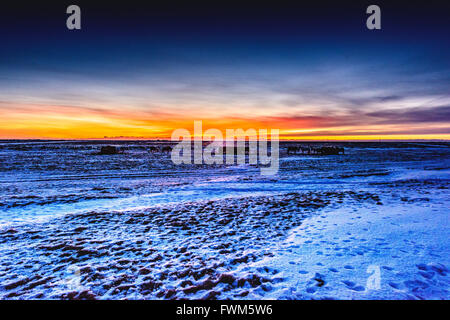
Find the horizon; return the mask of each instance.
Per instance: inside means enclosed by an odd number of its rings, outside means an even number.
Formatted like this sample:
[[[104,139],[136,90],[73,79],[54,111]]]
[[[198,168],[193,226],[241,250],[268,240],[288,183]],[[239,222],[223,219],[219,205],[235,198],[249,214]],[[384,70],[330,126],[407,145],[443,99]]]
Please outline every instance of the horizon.
[[[34,138],[13,139],[4,138],[0,138],[0,142],[11,141],[38,141],[47,142],[45,141],[54,142],[74,142],[81,141],[79,142],[88,141],[99,142],[106,141],[104,142],[113,141],[150,141],[173,142],[179,142],[168,138],[152,138],[126,137],[122,138],[118,137],[111,137],[107,138],[96,138],[74,139],[56,139]],[[406,142],[404,143],[413,142],[444,142],[448,143],[450,140],[442,139],[366,139],[344,140],[324,140],[290,139],[279,139],[280,142],[312,143],[328,143],[333,142],[338,143],[363,142],[383,143],[390,142],[395,143]],[[222,139],[224,140],[214,140],[220,142],[225,142],[230,140]],[[203,142],[209,142],[212,140],[205,140],[204,138]],[[192,142],[194,137],[191,136]],[[249,141],[247,138],[245,141]],[[256,141],[260,141],[258,138]],[[272,140],[268,140],[269,142]]]

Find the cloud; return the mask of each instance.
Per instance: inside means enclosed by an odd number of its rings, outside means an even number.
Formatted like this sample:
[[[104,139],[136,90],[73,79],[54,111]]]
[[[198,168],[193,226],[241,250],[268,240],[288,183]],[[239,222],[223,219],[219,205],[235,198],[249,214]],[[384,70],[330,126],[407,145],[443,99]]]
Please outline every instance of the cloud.
[[[377,111],[366,113],[366,116],[371,117],[375,119],[377,123],[390,124],[413,123],[450,123],[450,106],[437,106],[439,107],[427,108],[416,108],[404,110],[387,110]]]

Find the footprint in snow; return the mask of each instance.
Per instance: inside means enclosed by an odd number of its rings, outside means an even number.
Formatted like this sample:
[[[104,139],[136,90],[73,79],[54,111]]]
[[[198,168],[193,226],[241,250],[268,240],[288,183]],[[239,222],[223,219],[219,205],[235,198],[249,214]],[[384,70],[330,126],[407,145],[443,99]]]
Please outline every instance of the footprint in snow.
[[[313,293],[318,289],[315,287],[308,287],[306,290],[307,292],[312,294]]]
[[[354,282],[347,280],[343,281],[343,282],[346,286],[349,289],[355,291],[363,291],[366,289],[362,286],[357,286]]]
[[[344,268],[347,269],[353,269],[355,268],[349,265],[345,265]]]
[[[301,274],[308,274],[309,272],[305,270],[299,270],[298,272]]]
[[[427,272],[421,271],[418,273],[423,277],[427,279],[430,279],[436,274],[432,271]]]
[[[400,284],[398,284],[394,282],[389,282],[388,284],[393,288],[399,290],[400,290]]]
[[[426,283],[422,281],[418,280],[409,280],[404,282],[405,286],[412,290],[416,290],[420,288],[421,289],[425,289],[429,287],[430,286]]]

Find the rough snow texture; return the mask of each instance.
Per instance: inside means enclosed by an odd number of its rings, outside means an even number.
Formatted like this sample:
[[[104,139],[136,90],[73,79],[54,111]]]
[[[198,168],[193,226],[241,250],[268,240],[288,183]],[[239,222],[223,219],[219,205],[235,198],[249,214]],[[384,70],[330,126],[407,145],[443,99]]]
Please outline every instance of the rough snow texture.
[[[250,166],[173,166],[166,155],[149,154],[144,143],[127,143],[128,149],[124,155],[98,156],[93,153],[99,146],[88,143],[2,143],[0,151],[0,299],[201,299],[449,299],[449,196],[450,150],[447,144],[382,144],[346,146],[346,156],[307,157],[297,156],[283,157],[280,161],[280,173],[274,177],[261,177],[258,168]]]

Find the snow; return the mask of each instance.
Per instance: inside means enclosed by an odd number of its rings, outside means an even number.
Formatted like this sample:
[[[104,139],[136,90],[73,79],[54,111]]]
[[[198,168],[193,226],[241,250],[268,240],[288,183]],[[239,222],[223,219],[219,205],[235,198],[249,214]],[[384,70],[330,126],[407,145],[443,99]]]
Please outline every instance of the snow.
[[[285,283],[271,293],[267,298],[282,299],[449,299],[449,291],[448,266],[450,265],[449,248],[450,229],[448,211],[450,204],[447,193],[433,193],[433,198],[428,205],[386,203],[382,206],[361,208],[357,206],[327,210],[309,218],[299,227],[292,230],[286,240],[281,243],[274,258],[256,263],[253,267],[263,266],[276,268],[289,284]],[[379,275],[379,285],[374,287],[369,281],[375,270]],[[323,281],[314,280],[319,278]]]
[[[281,154],[279,175],[264,178],[256,166],[174,166],[167,154],[152,154],[147,151],[150,142],[116,142],[118,146],[127,146],[125,154],[106,156],[95,155],[102,142],[70,142],[0,143],[0,299],[180,299],[449,299],[449,215],[450,147],[446,143],[396,144],[347,144],[345,156],[288,156]]]

